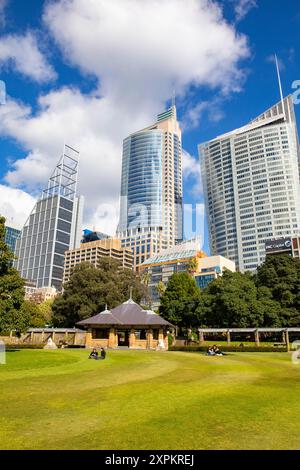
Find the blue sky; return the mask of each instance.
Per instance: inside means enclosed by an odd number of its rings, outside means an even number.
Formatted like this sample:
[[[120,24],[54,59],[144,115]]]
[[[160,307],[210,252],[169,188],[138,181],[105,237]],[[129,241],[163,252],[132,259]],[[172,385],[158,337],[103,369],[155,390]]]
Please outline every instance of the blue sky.
[[[186,204],[204,204],[199,179],[198,144],[246,123],[279,100],[278,84],[272,54],[277,53],[280,63],[284,95],[292,93],[292,82],[299,79],[300,52],[299,48],[300,6],[296,0],[229,0],[211,2],[207,0],[105,0],[70,0],[42,1],[0,0],[0,79],[5,81],[8,95],[6,104],[0,106],[0,211],[16,225],[22,223],[59,157],[64,141],[79,148],[81,155],[81,191],[86,197],[85,224],[112,233],[117,219],[117,206],[120,176],[122,139],[129,133],[151,123],[167,103],[175,87],[177,98],[177,112],[183,128],[184,166],[184,200]],[[209,251],[205,221],[199,220],[205,235],[204,248]],[[295,109],[298,119],[300,106]]]

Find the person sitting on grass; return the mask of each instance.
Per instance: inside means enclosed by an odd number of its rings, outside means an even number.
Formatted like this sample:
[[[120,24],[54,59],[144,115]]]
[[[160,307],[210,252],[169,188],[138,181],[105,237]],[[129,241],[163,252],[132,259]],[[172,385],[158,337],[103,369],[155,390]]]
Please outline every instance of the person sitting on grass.
[[[98,357],[98,353],[96,349],[97,348],[93,348],[93,349],[89,356],[89,359],[96,359],[97,361]]]
[[[222,356],[223,354],[217,345],[214,345],[213,348],[214,354],[218,356]]]
[[[100,359],[104,360],[106,357],[106,352],[103,347],[101,347],[100,358]]]
[[[212,346],[209,346],[207,351],[207,355],[212,356],[216,355],[215,354],[214,350]]]

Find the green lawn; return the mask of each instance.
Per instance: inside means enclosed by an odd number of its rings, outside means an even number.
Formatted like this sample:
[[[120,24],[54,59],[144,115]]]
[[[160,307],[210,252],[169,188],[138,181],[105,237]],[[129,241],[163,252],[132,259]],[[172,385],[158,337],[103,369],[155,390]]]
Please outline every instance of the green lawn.
[[[105,361],[87,360],[88,351],[83,350],[22,350],[7,353],[7,365],[0,365],[0,449],[234,449],[298,449],[300,445],[300,365],[292,364],[289,353],[235,353],[222,357],[209,357],[196,353],[174,352],[109,351]]]

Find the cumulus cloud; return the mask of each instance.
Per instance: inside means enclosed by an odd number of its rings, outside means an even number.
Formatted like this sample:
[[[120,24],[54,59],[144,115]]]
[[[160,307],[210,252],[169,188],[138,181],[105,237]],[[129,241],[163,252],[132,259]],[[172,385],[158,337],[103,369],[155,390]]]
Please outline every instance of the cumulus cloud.
[[[25,35],[20,35],[12,34],[4,36],[0,39],[0,65],[3,66],[9,64],[16,70],[23,75],[32,79],[40,83],[50,81],[56,78],[56,74],[51,65],[47,61],[39,48],[37,40],[32,32],[28,31]],[[1,3],[0,5],[0,22],[1,20]]]
[[[79,68],[83,75],[95,77],[97,84],[95,91],[84,95],[79,88],[64,87],[40,96],[36,110],[9,99],[7,105],[0,108],[0,134],[15,138],[25,150],[23,159],[15,161],[6,176],[6,181],[13,185],[21,185],[31,191],[34,186],[44,184],[56,163],[64,141],[80,151],[80,190],[86,197],[86,220],[92,221],[96,228],[105,231],[106,226],[115,224],[116,215],[108,215],[107,206],[118,207],[122,148],[122,139],[130,133],[154,122],[156,114],[162,110],[173,89],[183,99],[190,85],[196,87],[202,85],[226,94],[240,89],[244,75],[239,63],[249,55],[247,39],[226,22],[218,5],[208,0],[116,0],[109,2],[102,0],[60,0],[46,4],[44,22],[61,51],[63,60],[73,67]],[[189,165],[185,165],[185,172],[190,172]]]
[[[252,9],[257,7],[257,0],[234,0],[234,4],[235,4],[234,8],[236,20],[239,21],[243,20]]]
[[[198,158],[196,158],[186,151],[184,149],[183,154],[183,171],[186,181],[186,185],[189,192],[197,199],[203,194],[203,188],[200,167],[200,163]]]
[[[7,225],[12,226],[17,229],[21,229],[28,217],[36,201],[34,198],[25,192],[19,189],[12,188],[5,185],[0,184],[0,214],[4,216],[7,220],[6,221]]]

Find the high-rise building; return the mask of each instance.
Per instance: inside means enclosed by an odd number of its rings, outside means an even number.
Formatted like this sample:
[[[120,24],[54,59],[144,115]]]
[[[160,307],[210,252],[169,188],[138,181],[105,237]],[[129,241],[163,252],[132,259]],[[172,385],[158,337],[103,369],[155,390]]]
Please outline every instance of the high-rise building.
[[[270,239],[298,235],[300,231],[300,192],[299,169],[300,156],[298,135],[292,97],[291,95],[276,104],[245,126],[223,135],[199,146],[199,152],[204,188],[212,254],[219,254],[234,261],[240,271],[253,271],[265,260],[265,242]]]
[[[13,253],[15,252],[16,242],[22,231],[17,229],[6,225],[5,228],[5,242]]]
[[[120,216],[117,235],[122,241],[123,246],[131,248],[134,254],[134,268],[137,269],[149,257],[163,249],[173,246],[182,239],[183,224],[182,211],[182,161],[181,132],[176,115],[176,109],[175,105],[158,115],[157,122],[150,126],[132,134],[124,140],[123,147]]]
[[[37,287],[54,287],[58,290],[62,288],[64,257],[65,252],[80,245],[82,229],[83,198],[77,196],[77,188],[79,153],[69,146],[65,145],[63,153],[53,173],[48,182],[48,186],[43,192],[41,197],[37,202],[22,230],[21,235],[16,244],[16,254],[17,258],[15,265],[23,278],[34,281]]]
[[[94,265],[97,269],[101,259],[109,257],[119,262],[120,266],[132,270],[133,266],[133,255],[131,250],[126,248],[121,248],[121,243],[120,239],[108,238],[82,243],[79,248],[68,250],[65,254],[65,256],[63,283],[67,283],[69,280],[75,266],[83,262],[87,262]]]

